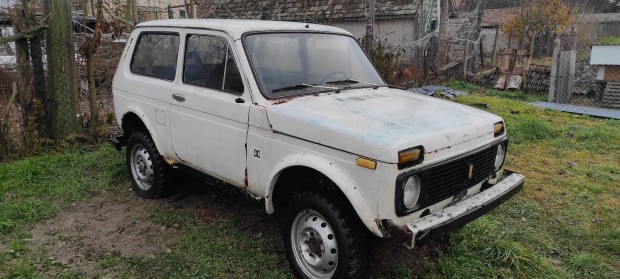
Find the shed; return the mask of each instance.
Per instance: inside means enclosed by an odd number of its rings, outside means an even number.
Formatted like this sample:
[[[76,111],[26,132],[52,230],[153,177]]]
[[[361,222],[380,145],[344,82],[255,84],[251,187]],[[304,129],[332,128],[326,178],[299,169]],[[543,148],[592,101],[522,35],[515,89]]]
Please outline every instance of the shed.
[[[616,46],[593,46],[592,49],[590,64],[598,66],[597,79],[600,80],[616,82],[620,82],[620,45]]]
[[[620,45],[614,45],[612,46],[593,46],[592,49],[590,64],[598,66],[597,79],[602,80],[607,82],[604,93],[603,92],[602,102],[607,106],[614,108],[620,108]]]

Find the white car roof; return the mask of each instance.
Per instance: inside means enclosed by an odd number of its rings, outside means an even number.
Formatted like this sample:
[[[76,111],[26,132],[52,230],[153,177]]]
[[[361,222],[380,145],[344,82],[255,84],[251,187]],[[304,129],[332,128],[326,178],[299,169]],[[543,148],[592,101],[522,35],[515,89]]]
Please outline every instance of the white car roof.
[[[143,27],[167,27],[190,28],[203,28],[207,29],[220,30],[227,33],[235,39],[239,38],[245,33],[249,32],[272,31],[306,31],[338,33],[340,34],[351,35],[348,31],[335,27],[310,23],[278,21],[255,20],[235,19],[166,19],[164,20],[157,20],[144,22],[137,25],[136,28]]]

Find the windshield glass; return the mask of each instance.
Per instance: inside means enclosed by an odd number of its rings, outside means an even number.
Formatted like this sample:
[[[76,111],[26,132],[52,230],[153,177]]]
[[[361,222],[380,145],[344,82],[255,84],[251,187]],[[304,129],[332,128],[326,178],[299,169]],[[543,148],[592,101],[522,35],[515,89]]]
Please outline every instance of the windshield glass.
[[[385,84],[358,44],[353,38],[343,35],[311,33],[269,33],[248,35],[245,39],[245,45],[257,77],[261,86],[263,94],[270,98],[307,94],[313,94],[337,89],[365,87]]]

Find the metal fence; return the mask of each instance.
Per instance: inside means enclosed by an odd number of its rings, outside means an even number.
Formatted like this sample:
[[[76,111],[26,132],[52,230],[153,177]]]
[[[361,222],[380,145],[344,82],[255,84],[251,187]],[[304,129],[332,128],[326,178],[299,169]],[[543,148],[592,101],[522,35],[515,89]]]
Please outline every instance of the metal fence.
[[[382,51],[382,55],[372,56],[380,72],[389,82],[402,83],[441,73],[446,74],[462,65],[465,56],[470,63],[467,68],[472,70],[479,64],[474,61],[479,57],[480,30],[482,15],[478,5],[460,15],[465,20],[449,20],[449,16],[456,16],[459,8],[451,3],[459,1],[415,0],[390,1],[384,0],[338,0],[292,1],[283,0],[217,1],[211,0],[204,3],[198,7],[198,18],[228,18],[294,21],[329,25],[345,29],[358,39],[369,55]],[[376,61],[379,57],[391,57],[394,65],[383,70],[383,61]],[[464,47],[468,41],[470,47]],[[484,2],[476,0],[476,3]]]
[[[616,14],[607,15],[589,16],[584,20],[576,23],[572,30],[558,37],[555,42],[553,53],[550,58],[552,62],[551,67],[552,76],[549,93],[549,102],[576,105],[620,109],[620,15]]]

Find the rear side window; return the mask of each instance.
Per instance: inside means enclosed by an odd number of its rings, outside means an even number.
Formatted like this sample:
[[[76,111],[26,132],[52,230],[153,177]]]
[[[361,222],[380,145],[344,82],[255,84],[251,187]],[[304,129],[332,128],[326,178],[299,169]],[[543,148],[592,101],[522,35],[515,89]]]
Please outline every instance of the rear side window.
[[[168,80],[174,80],[176,72],[177,60],[179,45],[179,38],[178,34],[143,33],[140,36],[130,64],[130,69],[132,73]]]
[[[225,39],[220,37],[204,35],[188,35],[185,56],[183,80],[184,83],[237,94],[243,93],[244,89],[240,74],[230,47]]]

